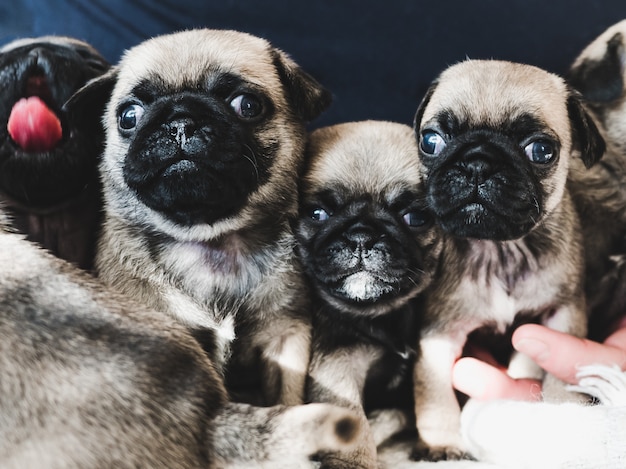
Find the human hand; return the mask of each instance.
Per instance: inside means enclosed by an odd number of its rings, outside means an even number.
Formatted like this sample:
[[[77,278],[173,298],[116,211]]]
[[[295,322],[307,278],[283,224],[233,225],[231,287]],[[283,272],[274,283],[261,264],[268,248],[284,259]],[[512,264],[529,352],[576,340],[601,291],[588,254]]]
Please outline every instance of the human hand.
[[[550,329],[544,326],[533,324],[522,325],[514,333],[512,339],[513,347],[518,351],[527,355],[545,370],[563,381],[573,384],[577,382],[576,374],[580,366],[592,364],[616,364],[626,371],[626,318],[624,318],[613,333],[602,343],[579,338]],[[530,379],[513,379],[506,375],[505,370],[472,356],[459,359],[453,368],[453,383],[456,389],[474,398],[483,400],[501,398],[521,400],[541,400],[541,382]]]

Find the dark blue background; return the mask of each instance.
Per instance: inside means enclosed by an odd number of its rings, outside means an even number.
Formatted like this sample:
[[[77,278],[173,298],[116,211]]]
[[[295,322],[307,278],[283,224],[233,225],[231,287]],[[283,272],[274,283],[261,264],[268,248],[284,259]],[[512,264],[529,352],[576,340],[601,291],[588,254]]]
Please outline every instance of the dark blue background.
[[[17,4],[0,6],[0,40],[3,44],[14,37],[50,34],[70,35],[90,42],[112,62],[116,62],[123,50],[148,37],[190,27],[230,28],[246,31],[263,37],[284,50],[332,91],[335,98],[333,105],[314,125],[364,119],[385,119],[410,123],[418,103],[431,80],[445,67],[466,58],[494,58],[530,63],[563,75],[581,49],[609,26],[626,17],[626,0],[591,1],[569,0],[377,0],[313,0],[309,1],[279,0],[162,0],[23,0]]]

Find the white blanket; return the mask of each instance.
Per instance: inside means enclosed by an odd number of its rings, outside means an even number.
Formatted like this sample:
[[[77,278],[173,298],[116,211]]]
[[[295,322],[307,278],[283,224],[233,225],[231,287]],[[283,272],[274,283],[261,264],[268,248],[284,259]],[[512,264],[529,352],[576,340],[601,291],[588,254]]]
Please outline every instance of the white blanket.
[[[453,462],[443,461],[435,463],[409,461],[408,456],[412,442],[403,442],[380,448],[381,467],[392,469],[581,469],[626,469],[626,373],[616,367],[598,366],[581,367],[579,385],[571,388],[577,391],[592,395],[600,401],[600,405],[586,406],[568,403],[559,404],[512,401],[469,401],[462,411],[462,433],[470,450],[480,462],[466,461]]]

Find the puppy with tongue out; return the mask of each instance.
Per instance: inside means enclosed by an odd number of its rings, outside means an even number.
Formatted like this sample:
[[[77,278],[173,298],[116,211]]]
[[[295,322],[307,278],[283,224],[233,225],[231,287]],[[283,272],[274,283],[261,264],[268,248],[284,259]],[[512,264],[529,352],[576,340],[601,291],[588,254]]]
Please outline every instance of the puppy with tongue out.
[[[97,160],[102,148],[102,132],[99,114],[90,111],[89,103],[78,103],[68,99],[85,83],[107,71],[110,64],[88,44],[71,38],[47,36],[38,38],[15,40],[0,49],[0,187],[0,200],[10,213],[16,228],[57,255],[85,268],[91,268],[97,227],[99,222],[100,192],[97,173]]]
[[[61,122],[55,113],[37,96],[32,97],[20,99],[13,107],[8,121],[7,128],[9,135],[13,140],[23,151],[28,153],[32,152],[39,153],[52,151],[63,137]]]

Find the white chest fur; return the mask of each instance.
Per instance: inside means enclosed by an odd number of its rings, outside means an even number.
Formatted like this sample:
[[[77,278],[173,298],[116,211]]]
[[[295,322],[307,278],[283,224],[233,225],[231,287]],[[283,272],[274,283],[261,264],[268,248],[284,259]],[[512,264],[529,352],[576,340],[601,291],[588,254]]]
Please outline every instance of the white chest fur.
[[[160,255],[159,262],[164,268],[166,272],[171,272],[176,280],[185,291],[193,297],[203,301],[216,296],[233,298],[239,298],[242,302],[258,284],[263,273],[262,268],[252,257],[244,258],[236,246],[225,249],[217,249],[203,243],[184,242],[180,243],[171,243]]]
[[[462,313],[464,320],[477,326],[490,323],[502,330],[512,323],[517,314],[521,312],[535,312],[540,313],[554,306],[566,279],[561,279],[563,269],[538,257],[521,240],[502,243],[486,241],[476,241],[471,243],[471,250],[466,260],[465,273],[459,276],[457,286],[453,291],[451,300]]]

